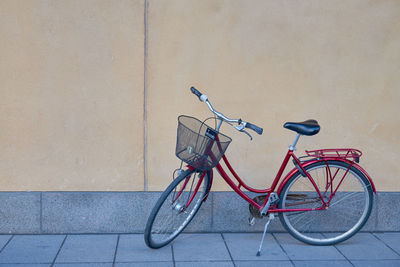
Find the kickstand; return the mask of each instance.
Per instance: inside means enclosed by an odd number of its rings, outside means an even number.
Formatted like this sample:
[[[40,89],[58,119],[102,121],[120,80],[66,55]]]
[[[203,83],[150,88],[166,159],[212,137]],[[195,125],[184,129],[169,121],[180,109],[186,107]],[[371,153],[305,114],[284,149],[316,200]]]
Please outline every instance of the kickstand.
[[[269,214],[269,218],[265,225],[263,234],[262,239],[260,243],[259,249],[256,255],[256,256],[260,256],[261,254],[261,252],[265,236],[267,229],[272,219],[274,219],[274,215],[275,214],[271,213]]]

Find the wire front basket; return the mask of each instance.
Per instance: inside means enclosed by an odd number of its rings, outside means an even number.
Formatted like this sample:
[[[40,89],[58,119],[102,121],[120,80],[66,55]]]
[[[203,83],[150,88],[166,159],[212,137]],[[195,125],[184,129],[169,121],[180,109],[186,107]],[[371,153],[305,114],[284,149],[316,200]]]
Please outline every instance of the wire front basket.
[[[182,115],[178,117],[177,139],[176,150],[176,156],[183,161],[198,170],[205,171],[215,167],[225,152],[232,139],[229,137],[217,131],[203,122],[193,117]]]

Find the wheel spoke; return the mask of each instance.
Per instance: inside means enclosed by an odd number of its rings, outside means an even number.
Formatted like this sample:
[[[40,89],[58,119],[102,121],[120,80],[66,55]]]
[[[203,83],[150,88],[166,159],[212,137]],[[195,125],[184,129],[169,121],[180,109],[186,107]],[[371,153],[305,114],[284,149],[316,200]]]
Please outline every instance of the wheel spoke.
[[[352,196],[353,195],[357,194],[358,193],[360,192],[353,192],[346,195],[346,196],[337,201],[336,201],[331,205],[329,206],[332,207],[336,205],[346,199]]]
[[[199,176],[195,175],[196,174],[190,175],[193,171],[186,171],[177,177],[160,197],[149,217],[145,232],[145,240],[147,245],[153,248],[158,248],[164,246],[170,242],[186,227],[197,212],[202,203],[208,187],[209,181],[208,175],[204,175],[203,181],[199,181]],[[190,200],[190,206],[187,205]],[[196,188],[193,187],[197,184]]]
[[[310,244],[327,245],[335,244],[348,238],[358,231],[365,223],[371,211],[372,203],[372,191],[368,185],[369,183],[364,175],[353,167],[349,167],[349,163],[334,161],[328,161],[328,168],[324,160],[305,167],[306,170],[313,179],[321,194],[324,200],[328,205],[325,209],[296,212],[286,212],[280,214],[281,221],[292,235],[296,238],[302,241]],[[280,196],[279,208],[288,208],[314,209],[322,207],[322,201],[309,179],[298,174],[296,177],[292,177],[285,185]],[[329,233],[336,233],[316,238],[314,233]],[[338,188],[333,198],[329,201],[331,194],[335,191],[331,188]],[[336,178],[331,182],[330,173]],[[346,179],[340,179],[344,174],[346,173]],[[311,188],[313,192],[304,192]],[[337,187],[340,181],[341,185]]]

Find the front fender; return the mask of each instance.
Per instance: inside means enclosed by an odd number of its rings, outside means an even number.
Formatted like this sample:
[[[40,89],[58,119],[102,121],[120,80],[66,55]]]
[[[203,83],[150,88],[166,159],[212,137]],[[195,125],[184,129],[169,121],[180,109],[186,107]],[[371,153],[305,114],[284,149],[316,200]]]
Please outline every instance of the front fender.
[[[208,177],[209,175],[210,180],[208,188],[206,189],[207,191],[206,196],[204,198],[203,202],[205,202],[206,201],[208,197],[212,186],[213,178],[213,171],[212,169],[208,171],[207,172]],[[191,170],[195,170],[195,168],[190,165],[186,165],[187,168]]]
[[[203,201],[204,202],[206,201],[208,197],[212,186],[213,180],[213,171],[212,169],[208,171],[207,172],[208,177],[209,175],[210,180],[209,185],[207,189],[207,193]]]

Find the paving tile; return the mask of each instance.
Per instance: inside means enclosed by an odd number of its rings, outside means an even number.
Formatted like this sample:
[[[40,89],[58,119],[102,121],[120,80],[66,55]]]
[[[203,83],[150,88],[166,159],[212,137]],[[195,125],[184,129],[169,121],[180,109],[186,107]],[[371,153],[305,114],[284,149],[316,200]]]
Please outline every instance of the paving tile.
[[[378,237],[381,240],[387,245],[398,253],[400,253],[400,232],[388,232],[386,233],[375,233],[374,235]]]
[[[27,264],[10,263],[8,264],[0,264],[0,267],[49,267],[52,265],[50,264],[31,264],[33,263]]]
[[[264,260],[262,261],[235,261],[235,266],[238,267],[245,267],[264,266],[283,267],[291,267],[294,265],[289,261],[272,261]]]
[[[234,265],[232,261],[213,261],[215,262],[209,261],[200,261],[196,262],[176,262],[175,266],[178,267],[234,267]]]
[[[359,267],[396,267],[400,266],[400,260],[354,260],[350,262],[352,262],[354,266]]]
[[[175,261],[186,261],[189,259],[192,261],[223,261],[230,260],[230,256],[223,240],[221,234],[181,234],[174,242],[172,245],[173,247]]]
[[[27,263],[31,264],[36,263],[52,263],[65,237],[64,235],[18,235],[13,237],[13,238],[10,242],[4,249],[0,255],[0,263]]]
[[[140,267],[144,266],[149,267],[174,267],[174,265],[172,261],[170,262],[150,262],[146,261],[148,262],[140,262],[122,263],[116,263],[115,266],[118,267]]]
[[[93,263],[100,262],[102,263],[113,262],[117,241],[117,235],[69,235],[66,240],[56,260],[57,263],[74,263],[78,262],[87,263]]]
[[[5,244],[6,245],[8,241],[11,237],[11,235],[0,235],[0,250],[4,248]]]
[[[147,247],[145,243],[143,238],[143,234],[133,234],[129,235],[128,234],[124,235],[120,235],[120,238],[117,251],[116,262],[132,262],[161,261],[172,261],[172,251],[170,245],[159,249],[151,249]]]
[[[365,260],[396,259],[400,259],[400,256],[398,255],[392,250],[370,233],[359,233],[354,236],[348,240],[337,245],[336,246],[347,259],[352,260]]]
[[[293,262],[296,267],[318,267],[322,266],[327,267],[334,267],[338,266],[343,267],[352,267],[352,265],[349,261],[345,260],[337,260],[323,261],[319,260],[311,261],[306,260],[304,261],[295,261]]]
[[[264,241],[263,248],[261,252],[261,256],[256,256],[262,236],[262,233],[251,233],[253,234],[245,233],[228,233],[223,235],[228,247],[234,260],[249,260],[253,261],[272,260],[290,260],[271,234],[267,234]]]
[[[274,235],[289,257],[290,259],[295,260],[346,260],[334,246],[314,246],[303,243],[295,239],[287,233],[275,233]]]
[[[111,263],[58,263],[60,264],[55,264],[54,267],[75,267],[73,266],[80,267],[111,267],[114,265]]]

